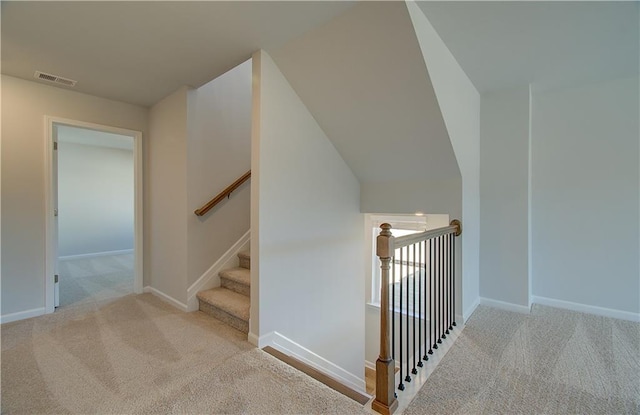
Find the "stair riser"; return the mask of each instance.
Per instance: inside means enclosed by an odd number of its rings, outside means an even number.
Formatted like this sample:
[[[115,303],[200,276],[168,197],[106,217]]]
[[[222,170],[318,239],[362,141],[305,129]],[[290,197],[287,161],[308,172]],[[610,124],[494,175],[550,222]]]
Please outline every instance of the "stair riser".
[[[221,276],[220,278],[221,282],[221,286],[228,289],[248,297],[250,297],[250,286],[245,285]]]
[[[217,307],[202,301],[199,301],[199,310],[214,317],[215,318],[236,329],[244,333],[249,333],[249,326],[248,321],[245,321],[226,312],[222,310]]]
[[[243,257],[239,257],[239,266],[243,268],[250,269],[250,258]]]

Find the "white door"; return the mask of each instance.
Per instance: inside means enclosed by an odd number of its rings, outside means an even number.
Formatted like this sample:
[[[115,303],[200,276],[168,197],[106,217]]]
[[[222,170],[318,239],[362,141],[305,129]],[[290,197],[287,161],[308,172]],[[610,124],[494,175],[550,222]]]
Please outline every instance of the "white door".
[[[59,232],[58,213],[58,131],[57,124],[53,124],[53,132],[52,136],[53,144],[52,166],[53,208],[53,237],[52,252],[54,268],[54,307],[59,307],[60,302],[59,289],[59,270],[58,247],[58,236]]]

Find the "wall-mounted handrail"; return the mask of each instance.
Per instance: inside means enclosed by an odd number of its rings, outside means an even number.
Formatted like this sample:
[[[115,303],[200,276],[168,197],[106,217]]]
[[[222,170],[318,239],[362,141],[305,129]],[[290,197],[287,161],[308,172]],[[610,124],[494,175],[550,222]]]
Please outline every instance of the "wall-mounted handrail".
[[[200,208],[195,210],[194,213],[198,216],[202,216],[204,215],[215,206],[222,201],[225,197],[229,197],[231,193],[235,190],[251,177],[251,172],[250,170],[242,176],[233,183],[226,188],[212,199]]]

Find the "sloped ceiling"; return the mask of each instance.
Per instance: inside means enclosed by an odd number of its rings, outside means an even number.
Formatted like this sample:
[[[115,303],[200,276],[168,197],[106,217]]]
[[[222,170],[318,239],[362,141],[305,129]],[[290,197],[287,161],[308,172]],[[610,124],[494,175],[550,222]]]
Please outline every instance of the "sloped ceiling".
[[[2,73],[34,81],[34,71],[38,70],[78,81],[74,90],[94,95],[149,107],[184,85],[198,87],[250,58],[257,49],[277,47],[352,7],[353,2],[309,1],[298,2],[282,1],[99,1],[70,1],[1,1],[1,35]]]
[[[403,180],[435,180],[459,178],[460,174],[457,163],[428,73],[404,2],[367,2],[355,6],[323,26],[313,30],[279,48],[268,51],[274,60],[344,159],[361,182],[391,182]]]
[[[419,6],[476,87],[481,92],[530,84],[543,89],[634,76],[638,75],[640,59],[640,2],[636,1],[418,1]]]

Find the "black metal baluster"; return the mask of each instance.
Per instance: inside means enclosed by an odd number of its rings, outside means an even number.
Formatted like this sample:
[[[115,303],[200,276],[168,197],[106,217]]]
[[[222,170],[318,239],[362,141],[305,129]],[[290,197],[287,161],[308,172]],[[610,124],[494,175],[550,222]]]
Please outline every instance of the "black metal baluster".
[[[450,267],[451,271],[450,275],[451,295],[451,320],[450,330],[453,331],[453,323],[455,320],[455,309],[454,305],[455,303],[454,280],[455,276],[453,270],[454,270],[453,257],[453,253],[455,248],[454,244],[455,238],[455,234],[451,234],[450,241]]]
[[[399,299],[400,306],[399,309],[399,360],[398,360],[400,372],[400,382],[398,386],[399,391],[405,389],[403,382],[402,384],[403,378],[402,364],[403,356],[403,324],[402,326],[403,318],[403,290],[402,275],[403,251],[401,247],[400,252],[400,265],[399,272],[400,270]]]
[[[456,238],[452,237],[452,260],[451,258],[452,266],[452,296],[453,300],[452,301],[453,319],[452,326],[455,327],[456,325],[455,318],[456,320],[455,311],[455,239]]]
[[[447,239],[448,247],[448,306],[448,327],[447,334],[449,334],[452,329],[452,325],[451,324],[453,320],[452,300],[451,273],[451,255],[452,249],[451,242],[454,234],[449,234]]]
[[[440,338],[441,333],[440,330],[441,325],[440,322],[440,304],[441,300],[440,293],[440,262],[441,256],[439,241],[439,237],[434,239],[436,254],[436,270],[435,274],[436,294],[436,321],[435,319],[436,326],[436,330],[435,335],[436,343],[441,343]]]
[[[411,358],[410,353],[410,293],[409,274],[410,276],[409,263],[409,246],[405,247],[406,251],[406,312],[406,371],[405,382],[411,382],[410,371]]]
[[[433,311],[434,327],[433,348],[438,349],[437,341],[439,337],[438,328],[438,269],[438,250],[437,237],[432,240],[434,253],[433,259],[434,263],[433,271],[434,297]]]
[[[428,355],[427,353],[429,345],[428,341],[427,320],[428,294],[427,287],[428,283],[427,264],[428,259],[427,250],[427,241],[425,240],[422,246],[422,257],[423,259],[422,263],[424,267],[423,283],[424,287],[423,288],[424,293],[423,298],[424,298],[423,307],[423,341],[424,349],[423,360],[426,361],[428,360]]]
[[[445,258],[445,284],[446,289],[445,291],[446,303],[445,314],[446,312],[445,330],[445,334],[450,334],[449,328],[450,326],[450,263],[450,244],[449,242],[450,234],[446,234],[444,239],[446,255]]]
[[[418,337],[418,344],[419,348],[418,353],[418,367],[423,367],[422,360],[427,360],[423,358],[423,344],[425,344],[423,338],[423,333],[424,315],[423,310],[425,301],[423,301],[423,273],[422,269],[424,263],[423,260],[423,247],[424,241],[421,241],[418,246],[419,258],[419,288],[418,286],[419,294],[419,312],[420,318],[418,322],[418,328],[419,332]]]
[[[394,251],[394,255],[391,259],[391,276],[392,280],[391,289],[391,302],[390,300],[391,308],[391,355],[394,360],[396,360],[395,345],[395,331],[396,323],[395,308],[396,310],[395,297],[396,274],[395,270],[396,258]]]
[[[453,246],[450,244],[453,239],[453,235],[451,232],[447,241],[449,244],[449,258],[448,256],[449,262],[449,331],[453,330],[452,322],[453,324],[453,297],[451,294],[453,291],[453,287],[451,283],[453,274],[451,272],[451,256],[453,252]]]
[[[416,320],[417,316],[416,311],[416,278],[418,277],[416,271],[416,260],[417,262],[416,254],[416,245],[415,242],[412,246],[413,256],[412,260],[413,264],[413,279],[412,283],[413,287],[413,294],[412,296],[413,304],[412,308],[413,312],[413,349],[412,353],[413,361],[413,367],[411,373],[415,375],[417,374],[416,361],[417,346],[416,341]]]
[[[428,239],[429,244],[428,248],[429,252],[429,311],[429,346],[428,354],[433,355],[433,345],[432,341],[433,337],[433,323],[432,325],[433,317],[433,258],[434,256],[432,239]]]
[[[443,342],[440,338],[440,329],[441,325],[440,320],[440,311],[442,300],[440,296],[440,271],[441,257],[442,253],[440,250],[440,237],[436,237],[433,241],[436,247],[435,252],[436,250],[436,266],[434,278],[435,287],[436,295],[435,313],[436,317],[435,326],[436,326],[435,333],[435,342],[433,346],[434,350],[438,348],[438,344]]]
[[[446,340],[445,329],[445,298],[446,300],[445,291],[445,285],[444,287],[445,279],[445,260],[444,239],[444,235],[440,236],[441,254],[441,275],[440,273],[441,281],[441,317],[442,315],[441,324],[441,338]]]
[[[442,295],[441,297],[442,286],[441,282],[442,278],[440,275],[442,268],[442,251],[440,248],[440,237],[438,236],[435,241],[436,243],[436,280],[437,292],[436,296],[438,303],[436,312],[438,315],[436,322],[438,329],[436,332],[436,343],[440,344],[443,340],[439,337],[442,335],[442,323],[440,319],[441,317],[440,311],[442,310]]]
[[[443,338],[446,338],[447,330],[447,309],[448,305],[447,288],[447,278],[446,280],[448,262],[446,258],[447,258],[446,235],[442,235],[442,260],[443,258],[442,267],[442,292],[443,304],[442,311],[443,315],[442,324],[442,330]]]

